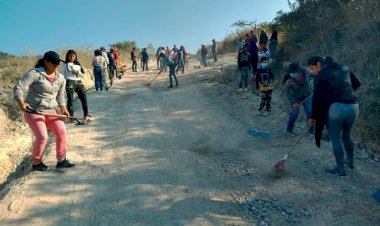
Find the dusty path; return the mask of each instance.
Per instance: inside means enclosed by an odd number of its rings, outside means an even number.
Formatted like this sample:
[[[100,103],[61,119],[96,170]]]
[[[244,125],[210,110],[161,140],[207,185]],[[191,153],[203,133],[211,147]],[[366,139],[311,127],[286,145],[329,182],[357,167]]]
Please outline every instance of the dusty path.
[[[345,179],[330,177],[321,172],[324,165],[333,162],[326,142],[322,151],[313,147],[311,138],[305,139],[297,149],[298,153],[288,164],[285,172],[280,175],[272,173],[271,167],[284,153],[292,140],[284,135],[276,123],[275,116],[260,118],[254,115],[257,97],[249,93],[237,94],[236,89],[217,82],[221,66],[235,61],[221,58],[221,62],[208,69],[190,70],[187,74],[179,76],[180,88],[168,89],[167,74],[163,75],[149,87],[143,86],[156,72],[129,74],[115,84],[109,92],[100,94],[89,92],[90,111],[100,116],[98,120],[86,126],[76,126],[68,124],[69,147],[68,158],[79,165],[63,172],[53,170],[55,165],[54,151],[50,152],[44,161],[52,170],[47,172],[32,172],[12,183],[0,204],[0,225],[252,225],[266,222],[272,225],[377,225],[380,221],[380,205],[370,197],[370,193],[380,186],[378,165],[367,166],[366,161],[359,161],[355,170]],[[273,138],[266,140],[247,135],[246,130],[251,128],[269,131]],[[284,113],[274,109],[273,115]]]

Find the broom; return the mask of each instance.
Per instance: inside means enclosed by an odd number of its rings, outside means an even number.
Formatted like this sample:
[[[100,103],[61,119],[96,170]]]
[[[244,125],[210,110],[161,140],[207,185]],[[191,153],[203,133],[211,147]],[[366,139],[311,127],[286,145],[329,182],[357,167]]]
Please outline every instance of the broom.
[[[309,129],[310,129],[311,125],[308,125],[308,126],[299,136],[293,145],[290,147],[288,151],[282,159],[277,162],[274,166],[275,169],[278,170],[282,170],[285,166],[285,164],[289,155],[302,138],[305,136]]]
[[[153,81],[160,75],[162,71],[161,71],[148,83],[144,85],[146,86],[150,86]]]

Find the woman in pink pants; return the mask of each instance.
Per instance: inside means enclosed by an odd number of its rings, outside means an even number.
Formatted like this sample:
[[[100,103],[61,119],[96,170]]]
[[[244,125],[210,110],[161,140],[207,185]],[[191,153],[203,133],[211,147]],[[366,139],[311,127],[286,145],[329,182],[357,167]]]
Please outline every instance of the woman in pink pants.
[[[35,68],[26,73],[17,83],[13,89],[14,96],[17,100],[22,111],[24,111],[24,118],[29,125],[36,139],[33,147],[32,158],[33,170],[44,171],[48,168],[42,161],[42,156],[48,140],[47,128],[49,128],[56,138],[56,151],[57,163],[56,168],[67,168],[72,167],[76,164],[71,163],[66,159],[67,141],[66,127],[62,120],[56,117],[51,117],[29,113],[25,111],[29,108],[42,113],[57,114],[56,108],[60,108],[62,114],[69,116],[69,113],[66,108],[64,96],[65,86],[65,77],[59,73],[59,69],[61,60],[56,52],[50,51],[44,54],[43,58],[38,61]],[[24,99],[24,90],[28,91]]]

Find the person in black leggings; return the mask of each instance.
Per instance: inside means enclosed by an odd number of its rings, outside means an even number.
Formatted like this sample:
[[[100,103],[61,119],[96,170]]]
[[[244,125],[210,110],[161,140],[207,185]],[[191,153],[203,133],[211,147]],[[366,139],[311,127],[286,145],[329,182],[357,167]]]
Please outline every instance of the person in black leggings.
[[[313,96],[312,111],[312,116],[309,122],[310,126],[316,124],[315,133],[316,144],[319,148],[323,129],[326,126],[331,138],[333,150],[336,162],[336,167],[331,169],[326,169],[325,172],[339,176],[346,176],[344,164],[344,149],[347,156],[347,164],[349,168],[354,169],[354,147],[351,135],[351,130],[359,114],[359,107],[356,98],[352,92],[360,87],[361,83],[348,67],[342,66],[333,62],[332,58],[324,59],[320,57],[311,57],[308,62],[308,66],[312,73],[317,74],[315,80],[315,87]]]

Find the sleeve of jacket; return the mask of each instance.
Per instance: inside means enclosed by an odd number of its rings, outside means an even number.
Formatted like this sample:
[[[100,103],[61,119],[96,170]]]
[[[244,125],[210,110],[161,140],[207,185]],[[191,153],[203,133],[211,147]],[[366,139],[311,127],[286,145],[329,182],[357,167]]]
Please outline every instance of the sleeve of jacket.
[[[322,101],[323,96],[322,96],[324,91],[327,90],[327,86],[325,85],[326,81],[317,77],[316,81],[315,82],[315,86],[312,99],[312,114],[311,119],[312,119],[316,120],[315,133],[315,138],[316,146],[320,148],[320,143],[324,127],[324,123],[322,120],[322,110],[321,108],[324,103]]]
[[[64,106],[66,105],[65,96],[64,98],[65,94],[66,80],[62,74],[61,76],[61,83],[59,88],[58,91],[56,98],[58,105],[59,106]]]
[[[16,100],[19,99],[24,99],[24,91],[28,89],[31,84],[36,80],[38,76],[36,71],[35,70],[31,70],[25,74],[15,85],[13,88],[13,95]]]
[[[257,71],[256,73],[256,77],[255,81],[256,85],[256,89],[259,89],[259,84],[261,77],[260,73]]]
[[[352,87],[355,92],[362,84],[358,78],[357,77],[351,69],[350,72],[350,78]]]

